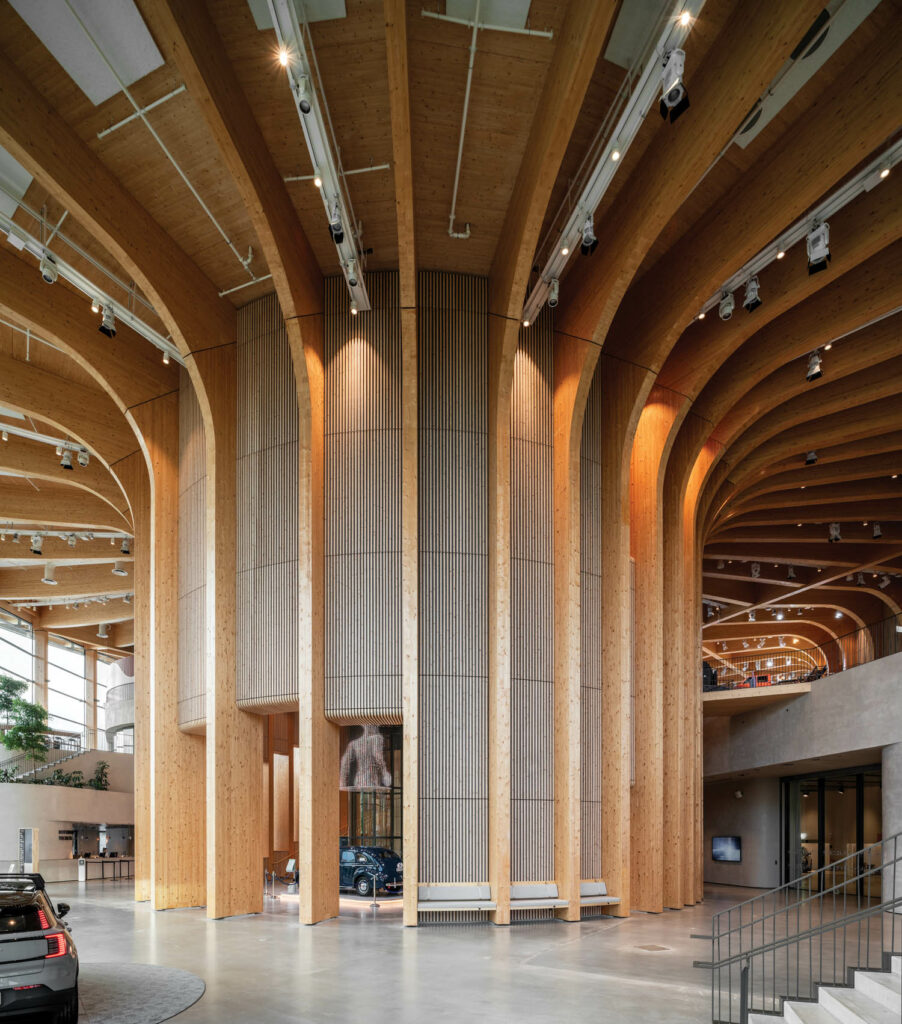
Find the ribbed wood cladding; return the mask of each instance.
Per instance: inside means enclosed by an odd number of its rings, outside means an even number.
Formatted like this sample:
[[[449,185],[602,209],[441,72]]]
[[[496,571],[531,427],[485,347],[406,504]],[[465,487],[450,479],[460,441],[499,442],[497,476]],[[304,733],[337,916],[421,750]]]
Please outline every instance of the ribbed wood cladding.
[[[201,732],[206,726],[206,669],[204,644],[198,640],[206,635],[206,459],[204,429],[201,412],[194,389],[186,371],[181,369],[179,396],[179,561],[178,588],[179,601],[178,690],[178,725],[187,732]]]
[[[419,276],[419,487],[420,614],[419,883],[485,882],[488,876],[487,837],[488,782],[487,777],[488,670],[487,647],[487,281],[476,277],[424,271]]]
[[[298,700],[298,415],[294,378],[282,313],[274,293],[244,306],[238,313],[237,563],[237,669],[236,692],[238,705],[248,710],[271,712],[296,707]]]
[[[372,310],[352,317],[344,278],[332,277],[325,282],[325,716],[336,722],[401,724],[401,314],[396,271],[367,275]]]
[[[553,427],[552,390],[553,335],[548,308],[528,330],[521,330],[514,367],[511,418],[511,878],[515,882],[554,879],[554,799],[553,520],[552,464]]]
[[[580,470],[580,593],[581,679],[581,878],[586,879],[602,879],[603,776],[602,765],[602,578],[603,565],[601,509],[601,461],[602,401],[601,374],[596,374],[589,391],[581,441]]]

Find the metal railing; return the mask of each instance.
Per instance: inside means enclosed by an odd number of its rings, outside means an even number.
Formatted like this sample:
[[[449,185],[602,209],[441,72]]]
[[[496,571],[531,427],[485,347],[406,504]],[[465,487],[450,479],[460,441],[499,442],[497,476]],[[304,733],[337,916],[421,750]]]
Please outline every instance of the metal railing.
[[[782,1014],[784,1000],[816,1001],[818,985],[852,986],[852,972],[857,969],[886,970],[889,956],[902,954],[902,833],[896,834],[775,889],[713,915],[711,963],[696,962],[694,966],[711,970],[711,1012],[713,1024],[747,1024],[749,1012]]]

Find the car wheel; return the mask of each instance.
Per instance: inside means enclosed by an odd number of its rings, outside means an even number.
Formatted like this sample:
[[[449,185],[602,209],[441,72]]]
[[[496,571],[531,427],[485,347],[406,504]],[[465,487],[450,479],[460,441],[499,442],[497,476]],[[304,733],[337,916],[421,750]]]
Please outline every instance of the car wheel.
[[[72,991],[63,1008],[57,1015],[57,1020],[58,1024],[77,1024],[79,1015],[78,994],[77,985]]]
[[[365,875],[360,875],[355,882],[355,889],[358,895],[363,896],[369,896],[372,891],[372,883],[369,877]]]

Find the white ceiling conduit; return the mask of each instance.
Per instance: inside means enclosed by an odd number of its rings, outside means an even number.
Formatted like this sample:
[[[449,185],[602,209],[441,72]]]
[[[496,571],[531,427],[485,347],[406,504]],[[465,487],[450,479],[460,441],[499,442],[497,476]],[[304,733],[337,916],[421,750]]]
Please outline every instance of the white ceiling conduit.
[[[325,210],[328,227],[351,298],[351,312],[367,311],[371,308],[364,278],[363,254],[360,250],[360,229],[355,217],[340,160],[339,151],[324,95],[310,35],[299,24],[293,0],[266,0],[279,46],[279,60],[285,70],[314,172],[314,183],[319,190]]]

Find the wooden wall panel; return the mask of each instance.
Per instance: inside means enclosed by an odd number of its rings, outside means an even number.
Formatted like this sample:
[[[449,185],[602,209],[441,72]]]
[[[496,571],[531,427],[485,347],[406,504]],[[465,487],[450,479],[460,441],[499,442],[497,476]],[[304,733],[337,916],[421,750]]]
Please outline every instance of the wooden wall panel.
[[[602,737],[602,573],[603,566],[601,506],[602,407],[601,375],[596,373],[589,392],[582,431],[580,465],[580,578],[581,774],[581,879],[594,880],[602,878],[602,826],[603,804]]]
[[[194,389],[186,370],[180,372],[179,409],[179,633],[178,724],[185,732],[203,731],[206,723],[205,699],[206,695],[205,654],[204,645],[197,640],[206,635],[206,569],[205,546],[206,512],[206,456],[203,421]]]
[[[238,313],[237,592],[237,702],[245,709],[263,712],[296,709],[298,698],[298,408],[287,335],[277,298],[273,293],[247,305]]]
[[[487,281],[475,277],[423,271],[419,280],[420,308],[418,322],[420,407],[419,494],[420,595],[419,692],[419,883],[488,882],[487,817],[488,792],[487,769],[487,506],[486,502],[487,382]]]
[[[325,353],[325,640],[325,712],[330,721],[400,723],[402,666],[401,637],[401,319],[397,272],[369,274],[367,280],[372,310],[353,317],[343,277],[326,280],[324,331]]]
[[[550,311],[546,309],[530,329],[521,330],[514,368],[511,417],[511,877],[514,882],[554,880],[554,632],[553,495],[552,466],[553,444],[552,368],[553,340]]]

